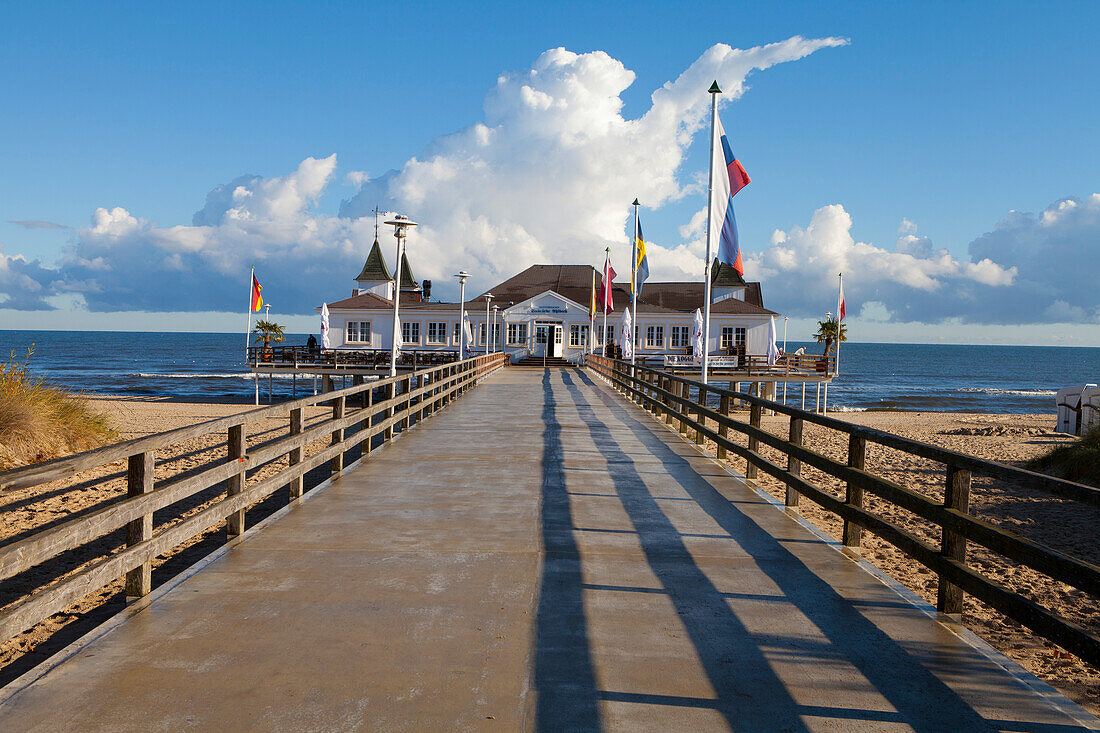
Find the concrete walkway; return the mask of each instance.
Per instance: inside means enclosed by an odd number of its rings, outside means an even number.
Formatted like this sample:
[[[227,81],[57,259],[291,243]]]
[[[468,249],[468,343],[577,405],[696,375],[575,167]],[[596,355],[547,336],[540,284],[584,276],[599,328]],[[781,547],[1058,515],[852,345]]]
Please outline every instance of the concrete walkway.
[[[579,370],[508,370],[502,372],[233,548],[0,703],[0,728],[13,731],[336,730],[838,730],[1065,731],[1078,729],[1074,720],[685,443]]]

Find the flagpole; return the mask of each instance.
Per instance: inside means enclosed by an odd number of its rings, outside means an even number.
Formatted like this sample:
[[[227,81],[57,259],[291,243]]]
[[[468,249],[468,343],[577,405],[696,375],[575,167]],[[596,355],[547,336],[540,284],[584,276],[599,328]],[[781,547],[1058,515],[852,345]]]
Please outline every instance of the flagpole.
[[[246,344],[246,364],[248,361],[248,350],[250,342],[251,321],[252,305],[252,300],[254,284],[254,265],[251,269],[249,284],[249,301],[247,309]]]
[[[633,201],[634,213],[634,235],[632,239],[632,257],[631,280],[632,306],[633,319],[631,336],[631,365],[635,364],[637,346],[635,334],[640,333],[640,325],[637,312],[637,266],[638,222],[638,212],[639,202],[637,198]]]
[[[704,305],[703,350],[701,376],[703,384],[708,384],[709,348],[709,336],[711,301],[711,283],[712,249],[711,237],[714,202],[713,182],[714,174],[715,137],[717,125],[717,96],[721,91],[716,80],[708,91],[711,96],[710,174],[708,180],[708,204],[706,250],[704,273]]]
[[[596,313],[595,308],[595,299],[596,295],[595,286],[595,269],[593,267],[591,289],[591,311],[589,315],[590,327],[589,332],[587,353],[590,354],[594,352],[594,326]]]
[[[607,316],[608,312],[607,307],[608,297],[611,292],[611,283],[607,282],[609,273],[609,259],[610,247],[605,247],[605,266],[603,276],[603,338],[604,344],[602,356],[608,357],[607,332]]]
[[[839,281],[838,299],[837,316],[837,348],[836,361],[834,367],[834,377],[839,375],[840,354],[841,342],[841,325],[842,321],[841,314],[841,309],[843,294],[843,273],[838,273]]]

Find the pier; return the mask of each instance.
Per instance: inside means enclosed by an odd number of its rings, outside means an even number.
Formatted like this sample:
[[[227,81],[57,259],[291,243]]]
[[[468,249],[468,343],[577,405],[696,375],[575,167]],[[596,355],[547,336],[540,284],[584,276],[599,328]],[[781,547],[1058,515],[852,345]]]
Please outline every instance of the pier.
[[[165,486],[153,484],[153,452],[181,431],[1,474],[0,488],[50,480],[108,460],[127,458],[133,492],[123,504],[0,549],[0,578],[10,577],[115,525],[133,528],[126,552],[0,613],[0,632],[6,639],[108,578],[125,572],[134,600],[120,616],[0,691],[0,722],[9,730],[481,730],[986,730],[1059,732],[1097,727],[1096,719],[966,632],[956,618],[964,588],[1095,664],[1100,649],[1093,634],[1068,628],[982,588],[980,574],[966,566],[966,540],[981,541],[1094,594],[1096,571],[968,520],[964,496],[971,472],[998,469],[951,457],[952,504],[933,511],[898,493],[898,500],[945,523],[945,548],[908,548],[941,574],[943,592],[938,612],[858,559],[859,530],[891,532],[864,506],[862,489],[885,492],[883,481],[861,471],[860,450],[891,437],[854,428],[852,461],[838,470],[856,487],[835,507],[801,476],[800,465],[826,467],[826,460],[800,447],[801,421],[828,419],[752,396],[748,423],[730,417],[730,393],[669,374],[590,356],[587,368],[505,369],[503,355],[488,355],[254,411],[253,416],[283,410],[290,419],[288,436],[249,453],[241,441],[250,413],[183,430],[227,431],[227,461]],[[231,540],[213,556],[154,590],[146,563],[174,541],[225,520]],[[153,531],[152,513],[170,499],[229,478],[226,500],[190,526]],[[798,497],[819,501],[851,521],[842,542],[831,540],[797,517]],[[293,502],[255,527],[243,526],[244,506],[288,485]],[[787,474],[791,490],[785,507],[753,487],[754,470]],[[762,409],[788,410],[793,422],[789,441],[760,433]],[[274,478],[250,483],[245,471],[290,452],[289,466]],[[760,442],[786,443],[796,463],[779,466],[760,455]],[[704,440],[715,441],[723,456],[743,455],[753,469],[738,473],[703,449]],[[317,403],[332,407],[332,419],[303,427],[300,409]],[[1087,488],[1050,478],[1048,488],[1093,503]],[[332,474],[315,489],[302,491],[302,473],[319,466]],[[321,434],[332,446],[308,460],[299,449]]]

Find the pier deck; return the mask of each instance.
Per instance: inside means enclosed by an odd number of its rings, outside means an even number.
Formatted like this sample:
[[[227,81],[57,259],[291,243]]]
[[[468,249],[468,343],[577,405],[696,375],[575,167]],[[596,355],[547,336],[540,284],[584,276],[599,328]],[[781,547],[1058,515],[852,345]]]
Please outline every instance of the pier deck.
[[[0,718],[5,730],[343,730],[359,728],[395,730],[977,730],[1064,731],[1079,727],[1059,706],[1060,696],[1045,696],[911,603],[689,444],[580,370],[506,370],[230,547],[202,569],[155,593],[39,677],[19,681],[0,694]]]

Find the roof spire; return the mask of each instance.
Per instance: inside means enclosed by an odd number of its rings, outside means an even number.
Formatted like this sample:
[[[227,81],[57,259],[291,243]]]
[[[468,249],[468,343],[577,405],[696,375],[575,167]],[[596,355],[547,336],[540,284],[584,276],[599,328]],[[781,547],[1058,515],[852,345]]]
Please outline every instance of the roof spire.
[[[379,211],[377,203],[373,210],[375,217],[375,242],[378,243],[379,225]]]

